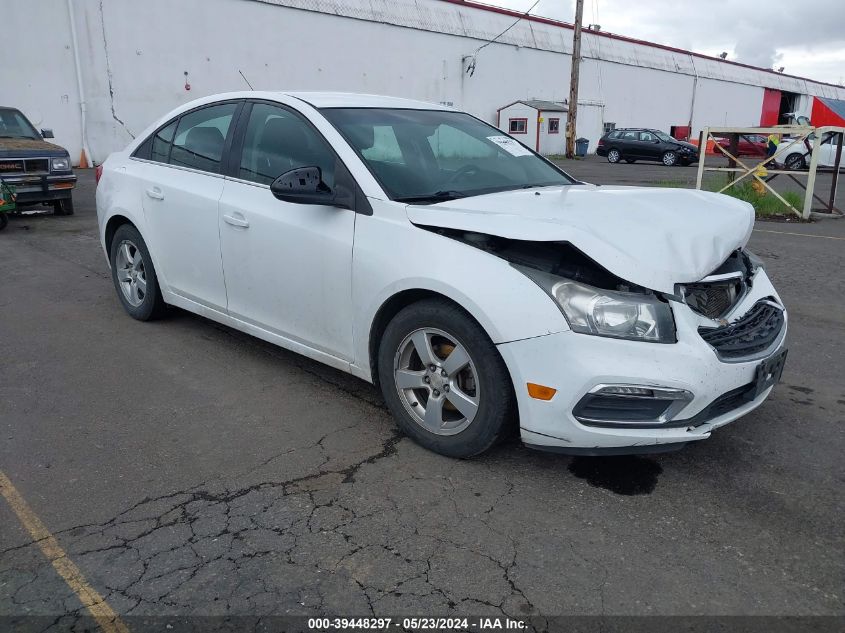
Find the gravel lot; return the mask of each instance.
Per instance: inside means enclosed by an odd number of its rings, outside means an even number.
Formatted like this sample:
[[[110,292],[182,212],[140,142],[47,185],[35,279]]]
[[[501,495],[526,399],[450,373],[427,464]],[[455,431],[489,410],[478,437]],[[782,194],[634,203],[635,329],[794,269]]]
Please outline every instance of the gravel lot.
[[[139,323],[122,313],[97,238],[91,171],[81,171],[75,217],[17,216],[0,236],[0,468],[91,586],[122,616],[183,615],[513,615],[845,615],[843,607],[843,450],[845,446],[845,220],[808,224],[758,223],[751,242],[790,309],[790,354],[783,380],[771,399],[754,413],[680,452],[656,457],[573,458],[531,451],[514,441],[481,458],[458,462],[429,453],[399,435],[373,386],[198,317],[177,310],[163,322]],[[79,597],[50,563],[7,503],[0,499],[0,616],[49,615],[42,623],[69,628],[83,611]],[[694,168],[606,164],[598,158],[564,163],[575,176],[597,183],[633,183],[694,176]]]

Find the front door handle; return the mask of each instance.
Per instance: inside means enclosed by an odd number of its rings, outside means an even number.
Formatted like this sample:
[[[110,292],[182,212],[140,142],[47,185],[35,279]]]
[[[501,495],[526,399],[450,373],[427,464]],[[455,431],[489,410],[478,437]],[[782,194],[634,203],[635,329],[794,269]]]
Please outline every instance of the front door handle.
[[[164,195],[160,188],[156,187],[146,189],[146,193],[150,198],[160,200],[164,200]]]
[[[227,223],[233,226],[244,228],[249,228],[249,222],[239,214],[236,214],[241,217],[237,217],[228,215],[223,215],[223,220]]]

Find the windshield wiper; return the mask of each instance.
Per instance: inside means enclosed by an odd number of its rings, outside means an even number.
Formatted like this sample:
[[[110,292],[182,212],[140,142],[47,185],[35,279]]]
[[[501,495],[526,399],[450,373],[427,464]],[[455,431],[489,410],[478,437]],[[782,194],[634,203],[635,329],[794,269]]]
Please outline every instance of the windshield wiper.
[[[410,203],[424,203],[428,202],[432,203],[452,200],[467,197],[467,194],[463,192],[452,190],[441,190],[433,193],[413,196],[407,196],[395,198],[396,201]]]

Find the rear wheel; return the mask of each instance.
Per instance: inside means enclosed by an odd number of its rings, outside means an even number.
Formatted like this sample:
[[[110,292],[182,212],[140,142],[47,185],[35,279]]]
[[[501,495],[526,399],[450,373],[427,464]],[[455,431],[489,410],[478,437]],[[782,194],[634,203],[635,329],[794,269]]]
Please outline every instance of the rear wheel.
[[[794,153],[789,155],[788,155],[785,161],[785,165],[787,169],[794,170],[798,170],[806,168],[806,163],[805,159],[803,155],[798,153]]]
[[[447,456],[465,458],[480,454],[492,446],[505,432],[514,416],[514,397],[509,375],[502,359],[489,337],[466,312],[445,300],[431,299],[413,304],[400,311],[388,325],[382,337],[378,358],[378,375],[386,403],[402,431],[424,447]]]
[[[74,214],[73,199],[70,197],[53,201],[54,215],[61,216],[69,216]]]
[[[677,153],[671,150],[664,152],[662,157],[662,161],[665,166],[673,166],[677,164],[678,158]]]
[[[621,154],[618,149],[613,148],[608,151],[607,155],[607,159],[609,163],[618,163],[621,158]]]
[[[154,319],[162,315],[166,307],[157,282],[157,277],[145,242],[135,227],[129,224],[124,224],[118,228],[112,240],[110,255],[113,282],[120,300],[127,313],[134,318],[143,321]]]

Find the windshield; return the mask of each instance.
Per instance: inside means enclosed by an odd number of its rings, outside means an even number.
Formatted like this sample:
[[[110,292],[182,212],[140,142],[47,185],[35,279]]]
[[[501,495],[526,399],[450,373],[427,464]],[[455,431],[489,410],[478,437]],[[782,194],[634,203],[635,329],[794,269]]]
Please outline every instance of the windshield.
[[[321,110],[324,115],[352,145],[390,197],[396,201],[422,203],[433,202],[514,189],[571,184],[575,181],[550,163],[499,130],[467,114],[458,112],[403,109],[335,108]]]
[[[9,108],[0,108],[0,138],[40,139],[40,135],[21,112],[17,110]]]

